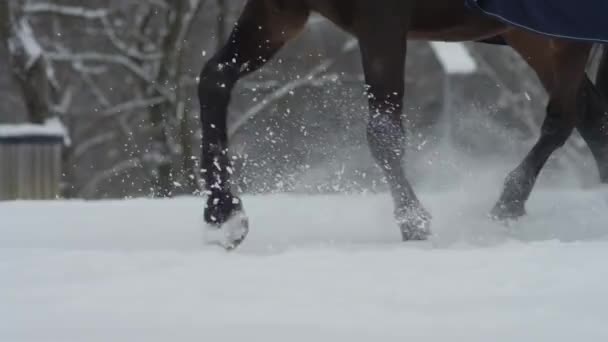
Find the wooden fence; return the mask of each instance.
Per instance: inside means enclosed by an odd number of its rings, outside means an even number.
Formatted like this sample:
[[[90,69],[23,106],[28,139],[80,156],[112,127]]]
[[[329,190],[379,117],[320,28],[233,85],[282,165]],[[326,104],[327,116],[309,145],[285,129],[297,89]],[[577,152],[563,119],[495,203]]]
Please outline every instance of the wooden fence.
[[[0,200],[12,200],[21,199],[25,200],[54,199],[60,194],[61,166],[61,155],[65,140],[65,136],[61,130],[41,125],[29,125],[0,125]]]

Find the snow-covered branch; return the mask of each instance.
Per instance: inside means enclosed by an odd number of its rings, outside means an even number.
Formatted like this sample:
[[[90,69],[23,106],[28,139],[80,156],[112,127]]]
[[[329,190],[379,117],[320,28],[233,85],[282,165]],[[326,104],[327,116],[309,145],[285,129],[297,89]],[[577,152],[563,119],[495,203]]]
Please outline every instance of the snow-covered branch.
[[[324,84],[328,82],[335,82],[336,78],[335,75],[322,75],[337,62],[337,57],[324,60],[307,72],[303,77],[299,77],[291,81],[284,84],[263,99],[244,113],[233,123],[228,128],[228,136],[231,137],[250,119],[265,109],[273,103],[288,95],[296,89],[309,85],[313,85]],[[348,41],[343,47],[341,53],[343,55],[354,51],[357,46],[356,40],[353,39]]]
[[[112,167],[103,171],[99,172],[88,181],[83,188],[79,191],[78,196],[84,198],[90,198],[94,197],[99,187],[99,184],[106,180],[119,175],[133,169],[142,167],[140,158],[133,158],[121,162],[116,164]]]
[[[142,60],[160,60],[162,57],[162,53],[157,52],[153,53],[146,53],[139,50],[133,46],[129,46],[129,44],[119,38],[113,26],[110,21],[107,17],[100,18],[105,34],[108,39],[118,51],[127,56],[131,58]]]
[[[93,9],[77,6],[60,5],[53,3],[29,3],[25,5],[24,12],[28,14],[51,14],[75,17],[87,19],[97,19],[107,17],[110,12],[107,8]]]
[[[117,138],[117,133],[113,131],[109,131],[98,135],[94,135],[93,137],[81,140],[75,147],[72,152],[70,158],[75,162],[79,160],[83,156],[93,148],[112,141]]]
[[[132,112],[139,109],[147,108],[163,103],[167,101],[166,97],[162,97],[157,97],[142,99],[137,99],[123,103],[121,103],[106,109],[101,113],[105,116],[113,116],[118,114],[122,114]]]
[[[46,55],[50,60],[60,62],[82,63],[89,62],[115,64],[123,66],[146,83],[160,94],[164,96],[168,101],[173,102],[175,101],[175,96],[171,91],[157,83],[149,74],[127,56],[117,54],[113,54],[94,52],[85,52],[81,53],[69,52],[48,52]]]

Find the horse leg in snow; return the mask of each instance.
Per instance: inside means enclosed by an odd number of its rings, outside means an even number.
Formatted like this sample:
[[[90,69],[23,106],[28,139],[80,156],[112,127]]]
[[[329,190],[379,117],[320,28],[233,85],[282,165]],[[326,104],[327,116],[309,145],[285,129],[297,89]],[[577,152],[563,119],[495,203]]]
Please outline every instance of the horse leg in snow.
[[[522,162],[506,179],[503,192],[491,213],[494,218],[501,219],[517,218],[525,214],[525,203],[529,197],[540,171],[552,153],[566,142],[577,123],[580,94],[583,90],[585,77],[584,71],[590,49],[590,44],[571,42],[563,40],[552,39],[521,31],[513,31],[505,36],[511,46],[517,50],[532,67],[536,72],[549,94],[549,101],[539,140]]]
[[[604,99],[608,100],[608,44],[604,44],[602,47],[602,52],[598,69],[596,76],[596,85],[600,93],[604,98]]]
[[[242,242],[248,231],[248,221],[244,214],[241,200],[232,193],[230,178],[232,166],[228,151],[227,112],[232,90],[239,79],[261,67],[291,38],[299,32],[307,21],[308,10],[296,4],[291,7],[284,5],[280,6],[273,1],[257,0],[249,0],[232,31],[228,42],[205,66],[201,72],[198,93],[201,109],[202,137],[202,171],[208,196],[204,217],[207,223],[219,229],[230,220],[232,224],[226,226],[224,246],[232,249]]]
[[[407,45],[407,32],[411,2],[403,1],[391,1],[380,6],[376,2],[361,1],[358,10],[362,11],[357,20],[354,30],[359,40],[368,94],[370,115],[367,130],[368,142],[373,156],[384,173],[388,181],[394,202],[394,213],[401,230],[403,240],[425,240],[430,234],[430,216],[420,203],[405,175],[402,163],[405,144],[405,134],[402,124],[402,118],[404,87],[404,74]],[[392,13],[388,17],[385,13]]]
[[[579,101],[581,117],[577,125],[577,129],[589,147],[596,161],[598,168],[601,183],[608,183],[608,106],[606,100],[587,77],[584,82],[582,91],[580,93],[581,98]],[[603,76],[608,78],[608,75]]]
[[[577,127],[581,135],[587,143],[596,161],[598,167],[601,183],[608,183],[608,44],[603,46],[598,70],[596,76],[596,82],[595,86],[587,79],[585,83],[584,100],[584,116]]]

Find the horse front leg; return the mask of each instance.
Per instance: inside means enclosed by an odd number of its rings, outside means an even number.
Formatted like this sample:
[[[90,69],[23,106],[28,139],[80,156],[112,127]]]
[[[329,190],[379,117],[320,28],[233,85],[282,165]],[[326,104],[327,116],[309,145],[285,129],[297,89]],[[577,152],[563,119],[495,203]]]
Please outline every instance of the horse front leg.
[[[245,238],[248,232],[248,219],[244,213],[242,200],[233,193],[231,178],[233,167],[229,153],[229,143],[227,125],[227,110],[233,88],[239,79],[261,67],[292,37],[302,28],[308,17],[307,9],[299,7],[275,6],[273,2],[261,0],[249,0],[234,28],[226,45],[206,63],[200,75],[198,94],[201,110],[202,138],[202,172],[208,197],[204,213],[204,220],[219,232],[218,242],[228,249],[236,248]]]
[[[405,174],[403,162],[406,141],[405,132],[402,124],[405,62],[407,46],[407,31],[410,6],[408,2],[395,1],[388,4],[394,7],[389,12],[396,15],[388,17],[375,12],[385,8],[366,1],[365,20],[360,21],[357,30],[363,61],[369,104],[370,115],[367,130],[367,138],[372,155],[386,176],[394,203],[394,215],[399,225],[403,240],[426,240],[430,234],[430,216],[419,201]],[[402,17],[395,13],[403,13]]]
[[[608,64],[602,74],[598,76],[598,83],[597,88],[587,77],[584,82],[583,89],[580,95],[579,105],[582,107],[578,110],[582,117],[581,117],[577,125],[577,129],[589,147],[596,162],[601,183],[608,184],[608,102],[606,101],[608,98],[608,86],[606,78],[608,78]]]

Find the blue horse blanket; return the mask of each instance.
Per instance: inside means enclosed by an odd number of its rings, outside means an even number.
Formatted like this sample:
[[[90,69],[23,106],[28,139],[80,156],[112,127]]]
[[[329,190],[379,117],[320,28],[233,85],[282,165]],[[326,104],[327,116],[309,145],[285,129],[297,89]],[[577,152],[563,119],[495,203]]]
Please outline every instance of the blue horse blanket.
[[[507,23],[550,36],[602,43],[608,43],[608,0],[465,0],[467,6]]]

